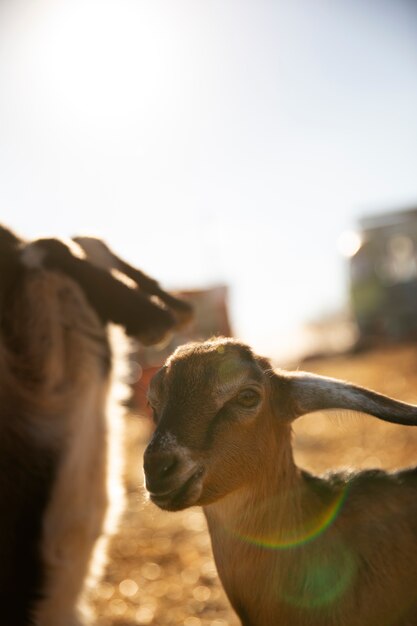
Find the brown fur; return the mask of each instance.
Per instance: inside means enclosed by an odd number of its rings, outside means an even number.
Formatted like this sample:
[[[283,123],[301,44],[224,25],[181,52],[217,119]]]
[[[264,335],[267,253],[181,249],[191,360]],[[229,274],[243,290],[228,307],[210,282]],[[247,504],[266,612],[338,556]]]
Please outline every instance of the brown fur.
[[[392,474],[376,471],[318,477],[303,472],[294,464],[291,443],[291,420],[309,410],[337,407],[368,411],[382,419],[416,424],[417,408],[341,382],[300,373],[274,372],[267,361],[254,355],[248,347],[232,340],[220,339],[198,344],[191,344],[176,350],[151,385],[149,398],[154,410],[157,430],[145,454],[145,473],[152,500],[162,508],[172,510],[198,504],[204,507],[219,575],[232,604],[245,626],[417,626],[417,469]],[[250,407],[241,404],[240,393],[249,387],[259,395],[257,404]]]
[[[146,343],[161,340],[176,324],[175,315],[136,288],[127,286],[109,272],[73,254],[72,246],[56,240],[23,241],[5,228],[0,227],[0,618],[0,626],[78,626],[88,618],[80,611],[80,601],[87,577],[98,562],[97,538],[110,529],[109,520],[121,506],[110,495],[108,469],[111,461],[109,450],[120,427],[121,417],[111,400],[113,351],[107,322],[116,322]],[[102,551],[106,542],[102,540],[99,547]]]
[[[3,330],[0,354],[0,395],[2,400],[1,421],[3,451],[7,456],[14,455],[14,464],[4,468],[0,493],[2,504],[1,531],[11,516],[17,516],[17,523],[8,541],[13,546],[11,561],[17,569],[15,584],[20,597],[5,622],[0,618],[1,625],[38,624],[42,626],[64,626],[78,624],[76,604],[88,571],[93,546],[101,531],[107,506],[106,483],[106,425],[105,410],[110,370],[110,350],[105,330],[77,286],[68,278],[50,272],[30,271],[15,286],[3,318]],[[21,578],[23,573],[31,576],[26,593],[22,593]],[[34,493],[31,511],[25,512],[26,493]],[[4,575],[9,579],[11,569],[3,559],[0,566]],[[31,539],[26,551],[19,549],[28,534]],[[10,479],[12,499],[7,497],[5,489]],[[21,622],[17,615],[17,606],[26,612]],[[25,534],[19,528],[24,520],[27,526]],[[50,459],[46,470],[36,470]],[[15,479],[16,469],[22,475],[20,482]],[[2,531],[0,541],[7,541]]]

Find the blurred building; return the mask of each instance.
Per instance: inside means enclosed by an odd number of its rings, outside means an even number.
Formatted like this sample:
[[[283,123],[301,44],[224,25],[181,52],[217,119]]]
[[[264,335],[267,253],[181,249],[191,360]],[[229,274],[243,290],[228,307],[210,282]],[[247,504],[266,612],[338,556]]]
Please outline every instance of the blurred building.
[[[417,208],[404,211],[387,213],[362,218],[359,222],[359,231],[357,235],[357,242],[350,256],[350,293],[352,310],[357,322],[361,341],[388,340],[394,341],[417,337]]]
[[[165,346],[148,347],[140,346],[135,357],[137,361],[137,381],[134,386],[134,393],[133,400],[136,408],[142,412],[146,411],[147,404],[146,394],[150,379],[161,366],[169,355],[180,345],[189,341],[204,340],[217,335],[231,336],[232,332],[228,312],[228,289],[225,285],[205,289],[179,292],[175,294],[193,305],[194,317],[191,323],[181,332],[177,332]]]

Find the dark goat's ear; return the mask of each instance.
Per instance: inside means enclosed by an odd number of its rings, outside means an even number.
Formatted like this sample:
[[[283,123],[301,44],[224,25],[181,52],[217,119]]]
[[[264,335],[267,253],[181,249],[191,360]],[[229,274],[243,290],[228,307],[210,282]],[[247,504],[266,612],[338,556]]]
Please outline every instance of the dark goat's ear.
[[[193,313],[192,308],[190,304],[170,294],[162,289],[157,281],[147,275],[140,270],[132,266],[115,254],[102,240],[91,237],[74,237],[73,239],[84,251],[87,257],[93,264],[106,269],[116,269],[124,274],[129,278],[134,281],[141,291],[150,296],[155,296],[169,308],[176,318],[176,329],[180,328],[185,325],[192,319]]]
[[[104,323],[111,322],[122,325],[128,334],[136,337],[147,346],[162,340],[175,324],[175,320],[171,312],[152,301],[136,289],[132,289],[115,277],[108,271],[94,265],[84,258],[79,258],[72,253],[70,246],[56,239],[42,239],[31,243],[23,251],[22,258],[35,258],[39,266],[47,269],[58,270],[72,278],[82,288],[88,301]]]
[[[398,401],[379,393],[339,380],[302,372],[291,372],[277,371],[272,374],[271,379],[273,390],[273,401],[281,417],[290,421],[305,414],[328,409],[341,409],[366,413],[388,422],[405,425],[417,425],[417,406]]]

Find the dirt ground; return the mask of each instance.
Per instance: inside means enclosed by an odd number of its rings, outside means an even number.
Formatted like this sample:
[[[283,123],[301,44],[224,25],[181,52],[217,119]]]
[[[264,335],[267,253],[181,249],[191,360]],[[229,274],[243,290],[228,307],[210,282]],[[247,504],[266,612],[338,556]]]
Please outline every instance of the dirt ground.
[[[109,565],[101,582],[92,592],[91,600],[98,617],[97,626],[237,626],[239,622],[232,611],[219,582],[211,555],[210,542],[202,513],[198,508],[176,513],[162,512],[146,501],[143,490],[141,468],[143,450],[150,433],[150,425],[146,419],[130,415],[127,418],[127,461],[126,482],[128,506],[117,535],[111,540]],[[299,420],[296,425],[294,442],[296,462],[305,468],[318,472],[340,467],[374,467],[391,469],[417,464],[417,430],[383,423],[366,416],[315,414]],[[352,381],[405,401],[417,403],[417,347],[405,346],[346,357],[340,357],[308,363],[303,369]]]

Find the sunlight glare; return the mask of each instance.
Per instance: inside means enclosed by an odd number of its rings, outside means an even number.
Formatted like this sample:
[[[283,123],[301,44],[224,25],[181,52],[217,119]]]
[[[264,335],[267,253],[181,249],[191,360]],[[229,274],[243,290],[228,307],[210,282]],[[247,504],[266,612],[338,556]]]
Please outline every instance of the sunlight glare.
[[[26,24],[25,43],[26,53],[30,58],[32,75],[40,95],[46,92],[49,98],[49,111],[69,110],[83,121],[97,126],[109,122],[131,126],[133,114],[141,118],[153,115],[152,103],[160,101],[169,82],[169,57],[165,49],[173,44],[172,36],[166,22],[157,15],[157,9],[148,3],[119,2],[115,0],[75,0],[71,3],[61,0],[57,2],[44,2],[36,20],[32,20]]]
[[[338,244],[338,249],[344,256],[349,258],[354,256],[359,250],[363,242],[361,237],[359,233],[352,231],[346,231],[339,237]]]

